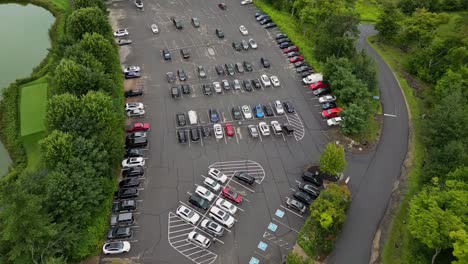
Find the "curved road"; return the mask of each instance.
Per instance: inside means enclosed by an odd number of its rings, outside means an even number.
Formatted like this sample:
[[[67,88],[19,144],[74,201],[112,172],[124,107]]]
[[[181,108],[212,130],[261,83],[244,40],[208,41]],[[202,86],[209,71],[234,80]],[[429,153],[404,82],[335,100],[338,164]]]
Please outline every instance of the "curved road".
[[[397,81],[389,67],[376,51],[366,43],[366,37],[377,33],[371,25],[360,25],[360,37],[357,44],[357,49],[364,49],[375,62],[378,68],[378,79],[384,116],[384,121],[379,145],[372,153],[361,155],[348,155],[349,167],[344,174],[350,176],[349,186],[353,195],[353,201],[348,212],[348,217],[342,233],[338,239],[335,249],[328,259],[328,263],[345,264],[365,264],[369,263],[374,235],[385,212],[395,180],[400,176],[401,168],[407,152],[409,131],[408,124],[408,114],[405,102]]]

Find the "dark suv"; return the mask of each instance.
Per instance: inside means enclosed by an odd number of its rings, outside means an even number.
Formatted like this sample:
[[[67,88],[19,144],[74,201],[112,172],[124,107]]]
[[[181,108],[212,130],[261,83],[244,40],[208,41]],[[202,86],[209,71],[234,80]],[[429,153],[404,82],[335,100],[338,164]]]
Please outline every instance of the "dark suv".
[[[181,20],[177,19],[179,18],[172,17],[172,21],[174,25],[176,28],[176,29],[180,30],[184,28],[183,27]]]
[[[223,39],[224,37],[225,36],[223,31],[219,29],[215,29],[217,30],[215,31],[218,38]]]
[[[195,206],[204,210],[206,210],[208,209],[210,205],[209,201],[196,194],[194,194],[190,196],[189,201],[191,204]]]
[[[125,177],[140,177],[144,175],[144,168],[140,166],[136,166],[138,167],[133,167],[126,169],[122,171],[122,176]]]
[[[124,200],[117,202],[115,202],[113,203],[112,212],[118,212],[131,211],[136,210],[136,200],[130,199],[132,200]]]
[[[237,179],[241,181],[250,185],[253,185],[251,184],[255,183],[255,178],[247,173],[248,172],[236,172],[234,176]]]
[[[139,190],[138,192],[137,188],[128,188],[126,189],[121,189],[117,192],[116,193],[116,198],[119,199],[137,198],[139,194]]]

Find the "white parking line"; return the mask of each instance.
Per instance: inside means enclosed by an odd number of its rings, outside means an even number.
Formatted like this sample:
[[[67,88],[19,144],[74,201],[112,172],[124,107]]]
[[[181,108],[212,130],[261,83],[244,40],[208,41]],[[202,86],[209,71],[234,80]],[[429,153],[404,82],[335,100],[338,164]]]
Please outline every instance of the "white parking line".
[[[294,214],[299,217],[304,218],[303,216],[297,213],[282,205],[279,206],[286,210]]]
[[[232,179],[231,181],[239,185],[253,193],[255,193],[255,191],[249,188],[237,181]]]
[[[284,226],[285,227],[286,227],[291,230],[297,233],[298,235],[299,231],[296,231],[298,230],[292,228],[278,220],[274,218],[272,218],[272,220]]]

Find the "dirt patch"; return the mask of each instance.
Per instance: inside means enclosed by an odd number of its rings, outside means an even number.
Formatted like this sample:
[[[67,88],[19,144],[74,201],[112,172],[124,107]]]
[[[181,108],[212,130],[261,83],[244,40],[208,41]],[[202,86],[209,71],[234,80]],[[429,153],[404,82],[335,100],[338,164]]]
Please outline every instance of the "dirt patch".
[[[292,252],[295,253],[303,258],[311,264],[317,264],[322,263],[324,262],[314,260],[310,258],[300,246],[300,245],[296,243],[293,248]]]

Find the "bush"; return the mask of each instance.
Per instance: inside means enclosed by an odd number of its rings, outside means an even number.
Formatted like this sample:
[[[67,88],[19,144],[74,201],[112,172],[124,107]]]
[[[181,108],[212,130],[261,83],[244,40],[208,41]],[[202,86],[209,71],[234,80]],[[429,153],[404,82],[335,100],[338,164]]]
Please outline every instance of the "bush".
[[[345,156],[345,152],[343,146],[333,143],[328,143],[320,158],[320,170],[325,173],[332,175],[338,175],[344,171],[347,165]]]

